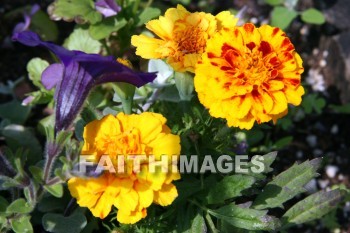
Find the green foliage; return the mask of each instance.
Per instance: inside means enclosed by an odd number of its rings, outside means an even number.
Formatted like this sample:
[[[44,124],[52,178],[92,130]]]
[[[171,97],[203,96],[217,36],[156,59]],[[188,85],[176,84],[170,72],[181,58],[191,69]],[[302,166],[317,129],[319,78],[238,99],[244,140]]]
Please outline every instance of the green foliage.
[[[75,213],[71,215],[66,217],[60,214],[59,214],[48,213],[43,216],[42,220],[42,224],[45,230],[50,232],[57,233],[79,233],[86,226],[87,222],[86,218],[83,214],[79,213]]]
[[[207,198],[209,204],[216,204],[223,203],[225,200],[241,196],[241,192],[246,189],[251,187],[254,184],[255,180],[254,178],[250,176],[238,175],[234,175],[230,176],[226,176],[217,184],[210,190],[206,198]]]
[[[9,213],[19,213],[24,214],[28,213],[32,211],[33,207],[27,203],[25,199],[21,198],[13,202],[7,207],[6,212]]]
[[[85,30],[81,28],[76,28],[65,41],[63,46],[70,50],[75,50],[82,51],[88,53],[94,53],[96,54],[100,52],[102,46],[100,42],[96,40],[91,37],[88,30]]]
[[[299,165],[295,164],[289,169],[276,176],[272,181],[267,184],[263,190],[257,197],[253,204],[254,208],[259,209],[264,209],[278,207],[282,207],[282,204],[297,195],[305,191],[304,186],[313,178],[317,175],[316,170],[319,168],[321,160],[319,159],[315,159],[310,161],[307,161]]]
[[[302,12],[298,12],[295,8],[299,0],[265,0],[265,4],[266,3],[274,7],[271,13],[271,25],[281,28],[283,30],[287,29],[293,20],[300,16],[301,20],[306,23],[315,24],[319,25],[325,23],[325,18],[323,14],[318,10],[314,8],[309,8]]]
[[[126,26],[127,22],[124,18],[120,19],[117,18],[119,17],[109,17],[102,20],[102,21],[92,25],[89,28],[89,32],[92,38],[96,40],[100,40],[109,37],[111,33],[115,33],[125,26]]]
[[[53,14],[57,17],[60,17],[66,20],[73,20],[78,18],[84,21],[85,21],[89,22],[93,24],[98,22],[102,20],[102,15],[98,12],[95,10],[94,3],[92,0],[56,0],[54,4],[54,10]]]
[[[321,97],[317,97],[319,96],[315,93],[316,94],[309,94],[304,98],[302,103],[301,105],[303,108],[306,114],[309,114],[313,112],[313,109],[317,114],[321,114],[322,111],[326,104],[325,100]]]
[[[289,227],[291,225],[300,224],[320,218],[335,208],[344,196],[344,192],[338,189],[330,191],[320,191],[309,196],[303,200],[299,202],[293,206],[284,214],[282,218],[285,222],[285,227]]]
[[[312,24],[321,24],[325,23],[325,19],[323,14],[321,12],[314,8],[309,8],[301,13],[301,18],[304,22]]]
[[[224,221],[238,228],[241,228],[249,230],[261,230],[274,231],[278,229],[281,225],[280,221],[274,217],[267,215],[267,211],[261,210],[256,210],[247,208],[243,208],[233,204],[230,204],[215,210],[209,210],[208,212],[212,215],[219,219]]]
[[[281,28],[283,30],[287,28],[290,24],[298,15],[298,14],[295,10],[286,8],[287,7],[280,6],[276,6],[273,10],[271,14],[271,25],[277,27]]]
[[[58,36],[58,28],[55,22],[51,20],[47,14],[41,10],[39,10],[32,18],[30,28],[34,31],[41,35],[43,39],[50,41],[56,41]]]
[[[11,219],[11,222],[12,230],[17,233],[32,233],[34,232],[32,226],[30,222],[30,216],[21,216],[21,217],[13,219]]]

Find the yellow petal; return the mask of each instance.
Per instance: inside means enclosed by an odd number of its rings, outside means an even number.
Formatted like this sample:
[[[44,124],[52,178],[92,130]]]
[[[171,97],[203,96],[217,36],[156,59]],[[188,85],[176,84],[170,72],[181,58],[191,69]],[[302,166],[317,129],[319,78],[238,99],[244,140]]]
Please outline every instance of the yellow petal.
[[[176,187],[172,184],[164,184],[160,190],[155,192],[154,193],[154,201],[158,204],[163,206],[167,206],[171,204],[175,199],[178,195]]]
[[[162,46],[164,46],[165,42],[159,39],[152,38],[144,35],[134,35],[131,40],[131,44],[136,47],[136,54],[146,59],[151,59],[164,58],[164,54],[162,54],[162,52],[167,53],[167,49],[163,50],[164,51],[161,50]]]
[[[142,208],[146,208],[150,206],[152,204],[154,195],[153,196],[153,191],[149,185],[145,183],[137,182],[135,182],[134,187],[139,196],[139,206]]]
[[[147,212],[146,209],[143,209],[134,211],[130,212],[126,212],[121,210],[118,210],[117,217],[118,222],[125,224],[133,224],[139,221],[147,216]]]
[[[237,25],[238,19],[228,11],[223,11],[216,15],[216,17],[218,30],[220,30],[224,28],[232,28]]]

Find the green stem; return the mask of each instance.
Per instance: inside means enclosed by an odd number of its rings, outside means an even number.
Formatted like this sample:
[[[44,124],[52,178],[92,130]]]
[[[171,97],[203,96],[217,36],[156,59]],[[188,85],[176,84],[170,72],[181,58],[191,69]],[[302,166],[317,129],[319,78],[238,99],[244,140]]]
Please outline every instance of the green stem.
[[[132,109],[133,99],[131,96],[131,98],[121,99],[122,103],[123,110],[125,114],[129,114],[128,115],[132,113]]]
[[[214,222],[213,222],[211,217],[209,213],[209,209],[204,206],[203,206],[200,204],[195,200],[189,199],[189,202],[197,206],[205,212],[205,218],[207,221],[209,227],[212,233],[219,233],[219,232],[216,228]]]
[[[207,221],[209,227],[212,233],[218,233],[218,231],[215,226],[213,221],[212,220],[212,219],[209,213],[207,212],[206,211],[205,218]]]

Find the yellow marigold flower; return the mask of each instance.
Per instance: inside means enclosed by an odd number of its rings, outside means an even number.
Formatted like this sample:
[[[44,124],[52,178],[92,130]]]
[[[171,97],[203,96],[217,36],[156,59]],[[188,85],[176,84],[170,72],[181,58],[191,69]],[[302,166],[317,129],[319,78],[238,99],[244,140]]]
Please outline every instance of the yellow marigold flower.
[[[109,115],[99,120],[94,121],[88,124],[84,130],[84,137],[85,141],[82,153],[92,155],[95,161],[98,162],[102,155],[107,155],[118,169],[118,156],[125,158],[125,172],[108,173],[106,172],[98,178],[80,178],[76,177],[72,178],[68,181],[68,187],[72,196],[76,198],[79,205],[90,209],[93,215],[100,218],[105,218],[110,212],[113,205],[118,209],[117,220],[122,223],[132,224],[147,216],[147,207],[154,203],[164,206],[170,205],[177,196],[177,191],[175,186],[171,182],[180,178],[178,171],[172,171],[164,172],[158,165],[153,173],[149,170],[148,160],[141,161],[140,172],[134,172],[134,163],[127,160],[127,156],[144,156],[149,157],[154,154],[154,161],[159,163],[162,155],[169,156],[169,170],[172,162],[171,157],[175,155],[177,159],[180,153],[180,141],[179,136],[171,134],[170,130],[166,125],[166,119],[160,114],[147,112],[137,115],[127,115],[120,113],[116,116]]]
[[[217,16],[202,12],[189,13],[182,5],[177,5],[177,8],[171,8],[166,11],[164,16],[160,16],[159,19],[150,21],[146,24],[146,28],[155,33],[160,38],[154,38],[144,35],[132,36],[131,44],[137,47],[136,54],[147,59],[160,59],[167,58],[167,63],[173,67],[175,71],[182,72],[188,71],[193,73],[197,63],[205,49],[206,41],[211,37],[219,30],[223,28],[234,27],[238,19],[231,15],[229,11],[220,12]]]
[[[228,125],[248,129],[252,128],[255,121],[259,123],[267,122],[271,120],[275,121],[288,113],[288,103],[298,106],[301,102],[301,97],[304,93],[304,89],[300,84],[301,73],[303,72],[302,61],[288,37],[280,29],[265,25],[258,28],[249,23],[239,27],[235,27],[221,31],[208,41],[206,50],[202,57],[202,61],[197,66],[194,81],[195,86],[200,102],[207,108],[213,117],[226,118]]]

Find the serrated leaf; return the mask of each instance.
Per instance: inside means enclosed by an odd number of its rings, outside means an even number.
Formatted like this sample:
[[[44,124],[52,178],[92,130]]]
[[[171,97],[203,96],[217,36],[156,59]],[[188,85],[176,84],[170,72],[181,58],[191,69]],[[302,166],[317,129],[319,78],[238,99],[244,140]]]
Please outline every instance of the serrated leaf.
[[[97,11],[96,10],[94,5],[94,1],[90,0],[57,0],[54,4],[54,15],[60,17],[64,18],[66,20],[72,20],[78,17],[80,17],[84,20],[94,24],[102,20],[102,15]]]
[[[19,233],[33,233],[33,228],[30,222],[30,216],[23,216],[23,217],[11,219],[11,225],[14,232]]]
[[[318,175],[316,172],[320,165],[321,159],[317,158],[310,161],[307,161],[299,165],[295,164],[292,167],[276,176],[275,178],[264,187],[263,192],[259,194],[253,204],[254,209],[265,209],[269,208],[282,207],[284,202],[288,201],[295,196],[305,191],[304,186],[312,179]]]
[[[48,213],[43,216],[42,220],[42,224],[45,230],[50,232],[57,233],[80,233],[82,229],[86,226],[87,222],[86,218],[83,214],[79,213],[76,213],[70,216],[66,217],[60,214],[56,214]]]
[[[301,18],[304,22],[314,24],[321,24],[325,23],[325,18],[323,14],[318,10],[314,8],[309,8],[301,13]]]
[[[159,16],[161,13],[160,9],[157,8],[147,7],[142,12],[138,17],[137,22],[137,27],[141,26],[152,19],[153,19]]]
[[[92,38],[96,40],[100,40],[106,38],[113,32],[117,32],[127,24],[127,21],[124,19],[125,18],[117,20],[119,19],[116,17],[109,17],[102,20],[102,21],[96,24],[91,25],[89,28],[89,32]]]
[[[263,230],[272,231],[278,229],[281,225],[280,221],[274,217],[267,215],[267,211],[256,210],[252,209],[244,208],[239,207],[233,204],[228,205],[220,208],[216,210],[208,210],[209,213],[217,218],[222,220],[236,227],[245,229],[250,230]]]
[[[46,61],[40,58],[32,58],[27,64],[27,69],[29,77],[29,78],[33,83],[36,86],[41,89],[45,88],[44,87],[41,82],[41,77],[42,73],[49,65],[50,64]]]
[[[253,172],[252,167],[255,167],[258,169],[261,167],[256,167],[258,165],[251,163],[253,162],[249,162],[248,166],[249,170],[248,168],[249,173],[247,175],[253,176],[254,177],[258,179],[262,179],[265,178],[265,174],[272,171],[271,165],[275,160],[277,156],[277,151],[272,151],[274,152],[271,152],[262,156],[261,155],[257,155],[255,156],[260,156],[255,159],[260,162],[261,162],[263,167],[263,171],[259,172],[260,173]],[[253,156],[252,161],[254,158]]]
[[[62,197],[63,195],[63,188],[62,184],[57,184],[53,185],[46,185],[45,184],[44,189],[54,196],[58,198]]]
[[[289,209],[282,217],[282,219],[286,225],[284,228],[297,224],[300,224],[321,218],[323,216],[336,208],[338,204],[343,200],[344,194],[341,190],[337,189],[336,190],[326,191],[321,191],[311,195],[296,204]]]
[[[21,198],[16,200],[9,205],[6,210],[7,213],[19,213],[23,214],[28,213],[32,211],[33,207],[27,203],[25,199]]]
[[[63,46],[68,49],[71,50],[77,50],[82,51],[86,53],[92,53],[96,54],[100,52],[102,44],[98,41],[94,39],[90,36],[89,31],[81,28],[76,28],[65,41]]]
[[[286,7],[279,6],[274,8],[271,14],[271,25],[277,27],[281,28],[283,30],[287,28],[290,24],[298,15],[299,14],[295,11],[291,9],[286,8]]]
[[[207,198],[207,200],[209,204],[213,204],[224,203],[225,200],[236,197],[241,196],[241,192],[246,189],[250,187],[254,184],[255,180],[254,178],[250,176],[238,175],[234,175],[230,176],[227,176],[213,187],[209,192]]]

